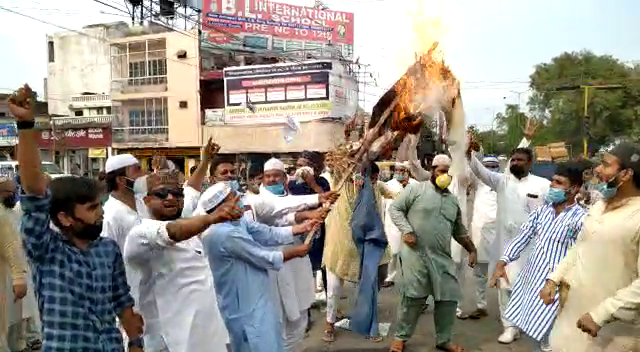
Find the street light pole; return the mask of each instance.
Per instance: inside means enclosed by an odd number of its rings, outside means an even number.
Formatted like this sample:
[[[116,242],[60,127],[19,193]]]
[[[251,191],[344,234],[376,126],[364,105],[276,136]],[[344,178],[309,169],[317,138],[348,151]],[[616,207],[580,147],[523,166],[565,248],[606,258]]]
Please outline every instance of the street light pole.
[[[587,85],[558,87],[553,91],[571,91],[575,90],[582,89],[584,93],[583,126],[583,154],[586,159],[588,156],[588,133],[585,127],[584,129],[585,124],[589,118],[588,112],[589,96],[589,92],[596,89],[605,90],[620,89],[625,87],[623,85],[615,84],[608,85]]]

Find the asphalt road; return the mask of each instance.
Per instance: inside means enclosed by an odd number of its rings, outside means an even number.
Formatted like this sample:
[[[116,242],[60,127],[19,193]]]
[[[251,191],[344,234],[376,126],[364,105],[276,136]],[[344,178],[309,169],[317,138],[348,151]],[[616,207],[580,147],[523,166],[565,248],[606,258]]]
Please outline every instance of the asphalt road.
[[[305,341],[303,352],[322,352],[326,351],[339,352],[355,351],[362,352],[377,352],[388,351],[393,337],[398,294],[394,288],[383,289],[379,297],[379,321],[391,323],[390,332],[386,339],[378,343],[366,340],[362,337],[349,331],[337,330],[336,341],[330,344],[326,343],[322,340],[325,318],[323,306],[312,310],[314,324]],[[503,352],[529,352],[534,351],[535,344],[530,338],[524,337],[509,345],[504,345],[497,342],[497,338],[502,331],[501,325],[498,319],[497,295],[495,290],[488,290],[489,311],[490,316],[480,320],[457,320],[454,335],[454,342],[462,345],[468,351]],[[603,333],[618,336],[615,342],[610,344],[606,352],[640,352],[640,325],[611,324],[602,330]],[[412,340],[407,343],[406,352],[425,352],[436,351],[434,347],[434,334],[433,315],[428,312],[422,315],[417,331]],[[352,287],[345,287],[345,293],[348,298],[341,300],[341,306],[346,313],[351,303],[351,296]],[[465,298],[472,297],[473,288],[466,286],[464,292]],[[468,312],[474,309],[473,304],[467,299],[463,306]]]

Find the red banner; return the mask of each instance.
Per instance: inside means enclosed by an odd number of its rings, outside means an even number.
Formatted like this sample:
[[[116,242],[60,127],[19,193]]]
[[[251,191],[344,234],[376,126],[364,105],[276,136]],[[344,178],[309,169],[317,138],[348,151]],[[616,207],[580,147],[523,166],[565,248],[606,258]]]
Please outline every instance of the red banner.
[[[229,43],[233,38],[224,33],[236,34],[247,33],[270,35],[283,38],[313,41],[330,42],[334,44],[354,44],[354,13],[320,9],[279,3],[266,0],[203,0],[203,29],[209,33],[210,40],[219,44]]]
[[[55,139],[51,130],[45,130],[39,131],[38,138],[39,136],[38,144],[40,148],[51,148],[55,146],[56,149],[65,148],[73,149],[94,148],[102,148],[111,146],[112,135],[110,127],[94,127],[92,128],[76,128],[72,129],[56,130],[56,134]]]

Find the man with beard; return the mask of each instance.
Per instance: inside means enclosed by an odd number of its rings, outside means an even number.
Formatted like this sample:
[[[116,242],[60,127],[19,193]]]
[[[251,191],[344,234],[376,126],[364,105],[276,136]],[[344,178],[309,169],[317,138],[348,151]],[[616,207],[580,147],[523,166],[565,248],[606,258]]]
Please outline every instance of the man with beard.
[[[99,184],[94,180],[82,177],[62,177],[54,179],[47,186],[47,179],[42,171],[34,120],[33,101],[26,97],[31,97],[31,89],[27,85],[10,98],[9,109],[17,121],[19,145],[18,156],[23,194],[21,204],[23,211],[22,224],[25,249],[32,268],[42,322],[43,340],[42,351],[69,351],[100,352],[123,351],[122,336],[116,324],[116,316],[120,320],[130,340],[129,351],[143,351],[139,339],[142,332],[142,318],[133,311],[134,300],[130,295],[121,253],[116,242],[112,239],[101,237],[103,212],[100,200],[101,192]]]
[[[614,321],[631,322],[636,318],[640,307],[640,279],[638,274],[640,266],[640,147],[630,143],[620,143],[604,155],[595,172],[600,182],[597,187],[603,198],[590,208],[575,244],[549,276],[540,294],[545,304],[555,303],[558,290],[561,309],[552,328],[550,339],[551,350],[559,352],[590,352],[634,350],[634,341],[627,341],[626,346],[612,346],[627,338],[611,336],[613,332],[606,327]]]
[[[214,223],[236,218],[236,211],[226,206],[211,214],[180,219],[183,213],[184,195],[178,171],[164,170],[146,177],[147,189],[144,201],[151,218],[141,220],[140,224],[134,227],[126,239],[124,257],[128,267],[141,274],[139,308],[146,322],[145,341],[150,351],[192,352],[225,351],[228,337],[219,312],[211,273],[203,251],[202,243],[197,236]]]
[[[18,229],[18,225],[15,221],[13,212],[16,205],[15,183],[8,177],[0,175],[0,269],[0,280],[3,284],[0,293],[2,297],[2,304],[0,304],[0,349],[7,352],[10,348],[7,336],[9,329],[9,316],[15,306],[22,305],[22,299],[26,296],[28,275],[27,264]],[[22,328],[22,312],[19,308],[20,317],[14,317],[14,325],[10,328],[13,330]],[[9,287],[4,287],[7,283],[11,283]],[[20,346],[20,350],[27,346]]]
[[[318,194],[331,191],[330,185],[327,179],[320,175],[324,168],[323,156],[320,152],[307,151],[303,151],[297,160],[296,165],[298,170],[307,167],[313,171],[313,175],[303,174],[305,182],[298,182],[301,180],[293,180],[288,182],[288,190],[293,195],[305,195]],[[323,223],[316,237],[313,241],[309,253],[309,258],[311,262],[314,278],[318,271],[321,271],[322,286],[326,294],[327,280],[326,271],[322,266],[322,258],[324,249],[325,235],[325,227]]]
[[[462,219],[462,214],[456,198],[447,188],[451,183],[448,164],[434,162],[434,169],[431,176],[431,180],[407,186],[399,196],[394,200],[389,209],[391,219],[401,232],[404,245],[400,252],[400,264],[403,277],[401,298],[396,335],[390,351],[395,352],[403,352],[406,342],[413,334],[426,299],[432,295],[435,301],[434,320],[436,335],[436,349],[449,352],[461,352],[465,350],[451,341],[458,303],[461,297],[460,289],[456,275],[456,265],[451,255],[451,240],[458,242],[469,254],[469,266],[474,267],[476,259],[476,248],[468,235]]]
[[[551,352],[549,345],[549,334],[558,309],[558,305],[545,306],[539,298],[539,292],[544,285],[546,279],[550,272],[566,254],[568,249],[574,245],[577,235],[581,231],[584,220],[585,210],[577,204],[575,199],[582,185],[582,168],[574,163],[561,163],[556,166],[556,173],[552,176],[551,187],[546,197],[547,204],[532,212],[520,229],[518,236],[508,244],[501,259],[496,265],[490,284],[495,287],[499,278],[509,282],[506,269],[510,263],[518,259],[533,240],[533,251],[515,282],[505,317],[532,338],[539,342],[538,352]]]
[[[302,258],[306,256],[309,248],[307,244],[294,245],[294,235],[307,233],[320,223],[311,221],[289,227],[270,227],[244,218],[213,225],[201,237],[215,280],[215,290],[220,300],[220,308],[231,337],[232,352],[281,352],[286,350],[283,345],[282,330],[278,311],[284,302],[276,301],[268,288],[272,283],[269,278],[269,270],[280,270],[284,263],[295,258]],[[206,190],[200,199],[197,212],[206,214],[218,212],[221,207],[242,208],[240,196],[225,183],[219,183]],[[210,348],[190,351],[219,351]],[[281,245],[292,245],[281,249]]]
[[[544,197],[548,191],[550,182],[543,178],[530,174],[533,160],[533,152],[528,148],[519,147],[512,152],[509,167],[509,172],[500,173],[487,169],[478,159],[470,147],[467,151],[467,156],[469,160],[469,165],[474,175],[482,182],[497,193],[497,227],[496,236],[490,249],[490,259],[494,261],[500,258],[505,249],[507,244],[517,236],[520,227],[526,220],[529,214],[544,204]],[[498,300],[504,331],[498,338],[498,342],[505,344],[511,343],[519,337],[519,330],[514,324],[506,319],[504,315],[512,292],[511,285],[505,280],[499,280]],[[515,282],[518,274],[529,256],[529,250],[521,255],[519,260],[512,262],[507,269],[508,282]],[[492,262],[489,266],[494,266],[496,262]]]
[[[308,322],[308,310],[315,299],[312,267],[308,256],[295,258],[285,263],[281,269],[276,272],[270,271],[270,275],[275,294],[281,307],[281,317],[285,351],[290,352],[297,351],[300,343],[304,338]],[[293,196],[289,194],[285,185],[287,180],[284,163],[278,159],[272,158],[266,162],[264,166],[263,183],[259,197],[263,198],[270,197],[275,205],[281,203],[289,208],[297,201],[300,205],[293,209],[299,210],[290,221],[283,222],[276,219],[261,216],[261,212],[256,207],[256,220],[261,223],[273,226],[288,226],[309,219],[323,220],[328,212],[328,208],[323,207],[310,211],[304,211],[307,207],[303,200],[312,196]],[[328,203],[333,203],[337,198],[337,193],[322,193],[318,198],[327,198]],[[320,204],[315,202],[314,207]]]

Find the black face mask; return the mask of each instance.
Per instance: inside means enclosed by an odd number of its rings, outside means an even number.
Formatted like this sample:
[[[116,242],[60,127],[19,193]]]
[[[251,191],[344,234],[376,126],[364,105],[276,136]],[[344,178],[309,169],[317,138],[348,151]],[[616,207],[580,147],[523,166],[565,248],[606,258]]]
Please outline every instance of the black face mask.
[[[13,196],[7,197],[2,200],[2,203],[4,207],[8,209],[12,209],[16,206],[17,202],[17,198],[14,194]]]
[[[77,229],[74,228],[73,233],[75,237],[80,239],[92,241],[98,239],[102,232],[102,225],[103,225],[102,221],[95,223],[87,223],[80,219],[74,218],[78,223],[83,224]]]
[[[525,174],[525,168],[519,165],[514,164],[510,166],[510,171],[515,177],[520,178],[524,176]]]

